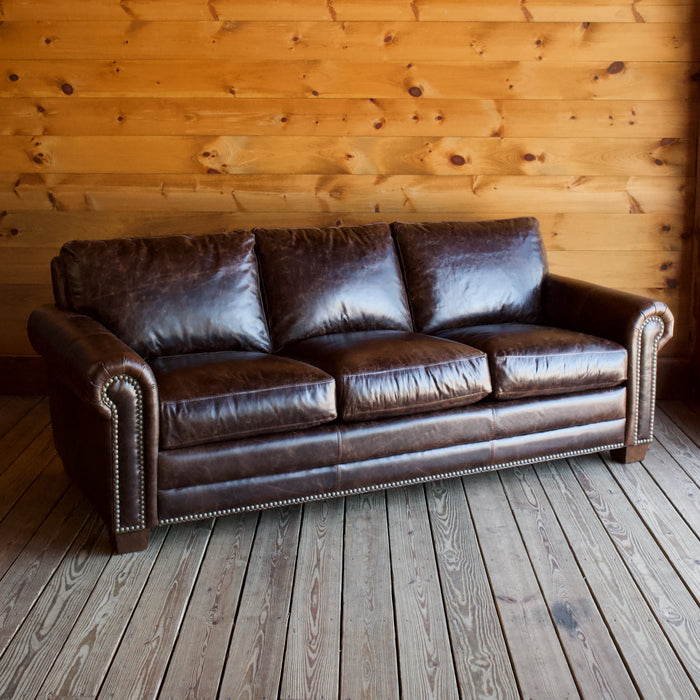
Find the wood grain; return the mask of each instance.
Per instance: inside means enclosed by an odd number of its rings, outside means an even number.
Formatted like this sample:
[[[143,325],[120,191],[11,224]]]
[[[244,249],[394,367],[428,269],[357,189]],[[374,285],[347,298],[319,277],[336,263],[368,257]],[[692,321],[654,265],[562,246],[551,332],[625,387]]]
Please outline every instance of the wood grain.
[[[643,460],[646,468],[640,469],[628,464],[619,464],[603,456],[609,470],[623,491],[627,501],[633,505],[636,512],[644,522],[649,531],[672,565],[696,599],[700,601],[700,540],[693,530],[675,509],[662,490],[654,481],[647,470],[647,459]],[[632,519],[631,511],[625,507],[625,517]],[[618,497],[617,504],[622,501]],[[606,487],[601,483],[600,488]]]
[[[337,695],[339,685],[341,622],[341,606],[343,575],[343,518],[345,503],[343,499],[335,499],[325,502],[305,504],[299,544],[298,559],[305,564],[297,570],[292,597],[283,670],[279,697],[293,700],[300,697],[319,698],[331,698]]]
[[[13,427],[10,431],[4,434],[0,439],[0,474],[4,473],[8,468],[37,437],[48,425],[50,418],[48,401],[44,398],[33,406]]]
[[[280,681],[298,544],[301,518],[301,507],[268,510],[261,514],[240,604],[219,691],[221,697],[243,698],[276,697]]]
[[[617,698],[636,696],[636,690],[623,663],[618,655],[613,641],[566,540],[534,471],[530,469],[510,470],[502,474],[501,479],[539,583],[576,681],[580,694],[584,697]]]
[[[657,416],[656,441],[650,445],[644,464],[647,472],[664,493],[676,512],[680,514],[696,536],[700,538],[700,500],[697,493],[697,485],[671,456],[668,451],[658,444],[659,439],[665,441],[664,432],[658,428],[658,413]]]
[[[133,613],[109,670],[100,689],[100,694],[105,697],[155,698],[169,660],[199,569],[211,533],[212,521],[204,520],[186,528],[176,526],[171,528],[161,548],[143,593]]]
[[[67,490],[70,482],[59,459],[55,456],[2,520],[0,531],[0,579],[5,574],[22,550],[28,543],[43,521]],[[47,498],[47,493],[53,494],[53,498]]]
[[[17,499],[31,484],[55,455],[51,428],[47,426],[0,475],[0,518],[4,517],[14,505]]]
[[[562,461],[536,467],[537,473],[589,586],[601,609],[621,655],[634,678],[638,690],[643,697],[651,696],[662,697],[685,696],[692,697],[696,691],[648,605],[638,594],[635,582],[622,560],[612,554],[616,549],[606,530],[597,518],[592,518],[593,508],[568,466]]]
[[[0,403],[0,440],[2,440],[8,432],[14,428],[18,422],[28,414],[39,402],[41,398],[37,396],[10,396]]]
[[[600,458],[596,456],[572,458],[570,464],[582,488],[645,597],[656,611],[664,611],[657,618],[696,688],[700,690],[700,620],[698,616],[698,602],[700,588],[700,540],[686,528],[687,539],[681,547],[677,537],[683,529],[681,525],[670,520],[661,525],[668,530],[661,535],[657,523],[647,523],[653,528],[649,531],[610,473],[600,467]],[[668,560],[670,555],[677,568],[683,568],[689,575],[685,581],[690,584],[690,592]],[[665,555],[656,540],[663,536],[669,554]],[[637,509],[641,505],[636,498]]]
[[[401,641],[398,650],[402,694],[406,697],[443,699],[460,697],[458,689],[436,562],[432,551],[425,496],[422,486],[387,491],[387,501],[397,636]]]
[[[232,60],[244,61],[254,58],[269,60],[305,59],[324,60],[330,54],[347,61],[427,60],[432,61],[587,61],[596,60],[612,62],[620,58],[620,29],[617,23],[517,22],[452,22],[447,33],[443,21],[354,21],[340,22],[316,21],[177,21],[135,21],[125,18],[120,21],[9,21],[0,26],[0,59],[180,59],[185,52],[193,59]],[[692,61],[695,56],[692,45],[692,25],[669,23],[635,23],[625,29],[625,52],[627,60],[650,61]]]
[[[464,479],[464,486],[507,644],[523,650],[523,654],[512,660],[521,695],[533,698],[578,698],[578,692],[552,622],[515,521],[510,511],[506,497],[496,474],[484,474]],[[519,573],[517,578],[506,576],[505,571],[517,569]]]
[[[179,698],[215,698],[217,692],[233,624],[235,619],[246,568],[258,519],[258,513],[217,519],[178,639],[159,694],[160,699]]]
[[[325,0],[282,0],[278,2],[261,4],[252,0],[216,0],[194,4],[187,0],[160,0],[157,4],[144,0],[123,0],[116,5],[109,0],[94,0],[89,3],[70,0],[3,0],[3,17],[8,20],[34,19],[69,20],[85,19],[114,20],[240,20],[284,19],[338,22],[353,20],[454,21],[574,21],[578,22],[605,21],[631,23],[669,21],[693,21],[693,0],[654,0],[653,4],[632,5],[626,0],[598,0],[592,2],[557,0],[529,0],[526,7],[504,0],[484,4],[478,0],[422,0],[418,3],[407,0],[333,0],[329,3]]]
[[[148,549],[141,552],[110,557],[99,579],[95,582],[93,591],[79,615],[40,689],[48,697],[95,697],[98,692],[147,581],[167,532],[167,528],[159,528],[151,537]]]
[[[328,100],[309,99],[251,98],[237,100],[233,110],[230,97],[198,97],[164,98],[145,97],[81,97],[80,101],[57,97],[19,97],[0,101],[0,134],[7,136],[168,136],[228,135],[233,136],[430,136],[537,138],[559,137],[584,138],[636,137],[641,138],[686,138],[694,132],[698,106],[693,102],[670,100],[613,99],[603,101],[550,99],[507,99],[489,100],[471,99],[461,96],[450,99],[412,98],[351,98]]]
[[[220,136],[215,138],[177,136],[70,136],[0,136],[0,172],[57,173],[147,173],[257,174],[456,175],[527,175],[614,176],[634,172],[639,176],[662,177],[689,177],[693,174],[687,159],[688,147],[684,140],[667,139],[601,138],[594,141],[568,138],[522,139],[503,138],[415,137],[307,137],[286,135],[253,137]]]
[[[39,678],[43,678],[51,667],[72,627],[75,617],[81,609],[95,585],[108,560],[108,537],[103,525],[96,516],[92,516],[81,531],[51,580],[44,590],[22,626],[0,658],[0,697],[26,697],[30,689],[35,687]]]
[[[691,98],[692,77],[700,67],[698,63],[629,61],[620,66],[618,62],[596,61],[570,63],[564,62],[481,61],[457,62],[419,61],[415,63],[389,61],[381,62],[289,59],[279,60],[235,61],[221,58],[213,71],[211,62],[205,59],[149,60],[126,59],[85,61],[74,59],[43,60],[0,59],[0,75],[16,77],[0,81],[0,97],[64,97],[69,100],[84,97],[230,97],[232,101],[237,98],[398,98],[410,95],[418,98],[462,98],[464,85],[468,85],[471,99],[582,99],[685,100]]]
[[[374,492],[367,495],[347,497],[344,542],[343,606],[340,693],[343,698],[371,700],[375,698],[398,699],[400,695],[396,649],[393,602],[390,587],[385,584],[391,580],[390,552],[385,495],[381,492]]]
[[[457,678],[462,696],[467,698],[486,697],[513,698],[519,697],[517,684],[511,666],[501,627],[497,624],[498,616],[462,485],[459,480],[426,483],[425,487],[436,555],[439,568]]]
[[[684,479],[690,479],[695,485],[700,485],[700,448],[691,440],[684,438],[684,433],[673,421],[671,417],[666,413],[667,402],[663,402],[663,408],[658,407],[655,416],[655,435],[679,467],[685,474],[685,478],[678,477]],[[655,470],[654,475],[658,479],[658,474]]]
[[[17,174],[0,177],[0,205],[4,210],[121,211],[138,210],[196,212],[347,212],[376,213],[375,219],[394,219],[404,213],[422,213],[427,221],[446,212],[466,211],[477,213],[484,218],[523,215],[532,210],[566,213],[595,211],[599,214],[652,213],[674,214],[686,209],[693,196],[691,178],[678,177],[596,176],[443,176],[409,175],[374,176],[370,175],[205,175],[51,174]]]
[[[0,355],[34,355],[26,335],[26,320],[34,306],[51,300],[48,260],[64,240],[131,234],[202,233],[214,226],[324,225],[398,219],[417,221],[540,215],[548,251],[566,253],[552,260],[552,269],[627,289],[639,269],[644,282],[634,285],[668,301],[679,323],[665,355],[682,360],[691,354],[696,323],[692,292],[692,240],[695,205],[700,61],[694,43],[697,12],[695,0],[526,0],[276,0],[272,4],[249,0],[119,0],[1,0],[0,5],[0,246],[27,250],[0,254]],[[662,251],[678,252],[676,259],[663,260]],[[654,255],[623,257],[644,251]]]
[[[274,227],[352,225],[375,222],[378,215],[374,212],[282,212],[276,211],[254,212],[167,212],[139,211],[108,212],[102,211],[52,211],[45,212],[11,211],[0,217],[0,249],[19,247],[47,249],[57,252],[63,243],[73,238],[100,239],[129,236],[192,235],[239,229],[251,229],[257,226]],[[603,216],[595,212],[577,212],[566,215],[533,210],[530,214],[538,218],[547,251],[677,251],[688,252],[692,242],[692,224],[677,212],[638,214],[632,217],[627,214],[608,214]],[[443,211],[446,220],[479,220],[480,214],[461,211]],[[404,221],[422,222],[427,218],[423,212],[404,212],[401,217]],[[618,235],[612,239],[602,223],[613,225]],[[48,284],[49,272],[43,269],[42,276]]]

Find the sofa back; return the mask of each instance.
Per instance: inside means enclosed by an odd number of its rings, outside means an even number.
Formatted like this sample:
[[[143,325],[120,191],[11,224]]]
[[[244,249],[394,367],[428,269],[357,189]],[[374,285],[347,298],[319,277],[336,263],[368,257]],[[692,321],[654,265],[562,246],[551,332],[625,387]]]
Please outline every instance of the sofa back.
[[[418,332],[431,333],[450,328],[513,321],[536,321],[540,313],[540,288],[548,266],[537,220],[533,218],[515,218],[505,220],[481,222],[450,222],[418,224],[400,222],[392,224],[403,267],[415,328]]]
[[[547,265],[537,221],[531,217],[488,222],[396,223],[324,228],[264,229],[204,235],[66,242],[51,266],[57,305],[94,317],[144,357],[222,350],[268,351],[308,337],[345,332],[375,330],[413,330],[430,333],[455,327],[511,321],[534,321],[539,317],[541,284]]]
[[[375,330],[411,330],[412,326],[399,261],[388,223],[326,228],[255,229],[262,281],[273,345],[277,348],[308,337],[344,332]]]
[[[254,236],[249,232],[234,232],[197,236],[176,236],[67,242],[51,265],[57,305],[94,317],[143,357],[219,350],[245,350],[270,351],[271,345],[260,293],[257,264],[254,252]]]

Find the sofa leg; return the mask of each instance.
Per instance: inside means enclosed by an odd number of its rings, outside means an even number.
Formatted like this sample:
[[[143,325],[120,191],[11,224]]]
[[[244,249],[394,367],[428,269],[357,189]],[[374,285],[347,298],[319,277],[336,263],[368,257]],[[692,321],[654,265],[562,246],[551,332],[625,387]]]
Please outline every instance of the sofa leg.
[[[641,461],[645,458],[649,444],[645,444],[630,446],[612,450],[611,453],[612,457],[617,461],[623,463],[629,463]]]
[[[145,550],[148,546],[150,533],[149,529],[126,533],[116,534],[110,532],[110,541],[115,552],[120,554]]]

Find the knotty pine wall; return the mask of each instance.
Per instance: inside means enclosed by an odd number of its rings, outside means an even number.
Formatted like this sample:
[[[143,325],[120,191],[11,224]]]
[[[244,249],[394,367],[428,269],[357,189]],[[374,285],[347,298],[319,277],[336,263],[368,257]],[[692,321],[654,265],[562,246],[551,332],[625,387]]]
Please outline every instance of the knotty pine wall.
[[[68,239],[203,232],[259,225],[322,225],[391,220],[475,219],[534,214],[540,219],[553,271],[655,296],[669,302],[677,318],[676,335],[665,355],[688,359],[695,325],[691,300],[698,108],[698,9],[692,0],[193,0],[0,0],[0,357],[32,356],[24,325],[31,308],[51,300],[49,260]]]

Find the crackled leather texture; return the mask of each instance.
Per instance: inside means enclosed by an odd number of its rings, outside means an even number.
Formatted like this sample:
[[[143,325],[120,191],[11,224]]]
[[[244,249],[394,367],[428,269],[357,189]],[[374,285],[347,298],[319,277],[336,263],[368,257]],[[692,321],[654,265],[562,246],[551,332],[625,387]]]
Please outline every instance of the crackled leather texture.
[[[403,264],[408,294],[416,331],[428,333],[454,327],[519,320],[525,322],[536,321],[540,311],[540,288],[547,266],[537,220],[533,218],[517,218],[483,222],[449,222],[420,224],[399,222],[392,224]]]
[[[159,388],[161,448],[168,449],[273,432],[282,432],[309,427],[336,419],[335,383],[332,377],[313,366],[287,358],[261,353],[227,351],[157,358],[150,362]]]
[[[411,319],[398,260],[388,224],[367,225],[320,229],[255,229],[258,252],[272,338],[276,348],[309,337],[334,333],[382,329],[411,330]]]
[[[253,237],[251,232],[233,232],[200,236],[179,236],[70,242],[63,246],[58,260],[52,267],[57,304],[68,304],[75,311],[92,316],[143,357],[228,349],[269,351],[271,347],[262,305]]]
[[[369,331],[316,337],[295,343],[284,349],[284,354],[317,366],[336,378],[338,414],[342,420],[354,421],[437,410],[476,402],[488,394],[491,388],[486,357],[484,353],[460,344],[424,335],[401,331]]]
[[[494,396],[499,399],[513,399],[531,396],[544,396],[611,387],[624,382],[627,376],[627,351],[617,343],[583,333],[531,324],[508,323],[479,326],[443,331],[440,335],[481,349],[488,354]]]

